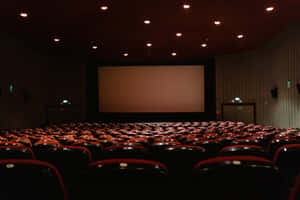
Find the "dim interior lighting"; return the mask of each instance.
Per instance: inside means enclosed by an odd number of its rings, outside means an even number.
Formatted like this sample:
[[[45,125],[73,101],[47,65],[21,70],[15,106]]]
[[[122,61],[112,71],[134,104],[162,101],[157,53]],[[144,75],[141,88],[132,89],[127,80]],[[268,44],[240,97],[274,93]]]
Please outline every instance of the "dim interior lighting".
[[[12,163],[8,163],[7,165],[6,163],[6,168],[14,168],[16,166]]]
[[[18,15],[23,18],[27,18],[28,17],[28,13],[24,12],[22,12]]]
[[[233,163],[231,164],[237,165],[241,165],[241,161],[237,160],[235,160],[231,162]]]
[[[144,24],[150,24],[152,22],[149,20],[144,20]]]
[[[14,87],[11,83],[11,85],[9,85],[9,92],[12,93],[13,93],[14,89]]]
[[[232,99],[232,103],[242,103],[242,101],[240,97],[235,97]]]
[[[146,46],[148,47],[152,47],[152,43],[147,43]]]
[[[200,45],[204,48],[208,46],[206,45],[208,44],[204,43]]]
[[[172,56],[176,56],[178,54],[176,52],[172,52],[171,54]]]
[[[98,50],[98,46],[94,45],[93,44],[92,49],[96,50],[97,48]]]
[[[123,56],[126,57],[130,54],[127,53],[124,53]]]
[[[54,38],[53,41],[56,42],[60,42],[61,41],[60,38]]]
[[[240,39],[244,38],[244,35],[242,34],[240,34],[236,36],[238,37],[236,38]]]
[[[104,5],[99,8],[104,11],[108,10],[108,6]]]
[[[178,37],[181,37],[182,35],[182,33],[176,33],[177,38]]]
[[[267,12],[271,12],[275,10],[275,7],[274,6],[270,6],[265,9]]]
[[[69,100],[65,99],[63,99],[60,104],[62,105],[71,104],[71,102]]]
[[[222,22],[217,20],[213,22],[215,23],[214,24],[218,26],[221,25]]]
[[[120,163],[120,167],[125,168],[129,165],[126,163]]]
[[[183,8],[185,9],[189,9],[191,7],[190,4],[183,4]]]

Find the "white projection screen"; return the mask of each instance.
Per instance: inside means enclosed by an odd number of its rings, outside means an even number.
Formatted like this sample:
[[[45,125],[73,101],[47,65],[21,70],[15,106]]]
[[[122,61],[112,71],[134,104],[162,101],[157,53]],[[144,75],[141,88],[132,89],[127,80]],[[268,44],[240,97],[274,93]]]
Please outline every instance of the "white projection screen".
[[[199,112],[204,112],[205,108],[204,101],[205,97],[204,84],[204,66],[190,65],[186,66],[180,65],[181,66],[174,65],[176,66],[104,66],[98,67],[98,78],[99,112],[124,113],[166,113]]]

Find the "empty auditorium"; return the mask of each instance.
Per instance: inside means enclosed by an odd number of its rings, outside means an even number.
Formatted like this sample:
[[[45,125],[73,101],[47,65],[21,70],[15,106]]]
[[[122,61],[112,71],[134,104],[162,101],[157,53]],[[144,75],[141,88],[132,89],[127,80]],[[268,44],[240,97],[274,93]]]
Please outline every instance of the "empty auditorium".
[[[83,1],[79,0],[11,0],[0,3],[0,55],[2,63],[0,69],[0,200],[86,200],[121,199],[242,200],[300,200],[300,0],[107,0]]]

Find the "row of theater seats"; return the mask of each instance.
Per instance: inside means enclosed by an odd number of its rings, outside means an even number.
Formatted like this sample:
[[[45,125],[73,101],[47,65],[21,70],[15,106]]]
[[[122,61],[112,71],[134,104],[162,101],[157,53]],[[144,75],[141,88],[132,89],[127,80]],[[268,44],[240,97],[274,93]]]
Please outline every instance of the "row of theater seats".
[[[162,192],[167,197],[176,191],[176,195],[186,198],[201,192],[202,197],[213,199],[288,199],[292,200],[300,198],[298,191],[300,180],[297,176],[300,170],[300,130],[296,128],[285,129],[232,122],[177,122],[175,123],[75,123],[56,125],[43,128],[2,130],[2,135],[0,139],[0,159],[2,198],[7,199],[18,199],[27,196],[31,199],[97,199],[106,194],[112,198],[117,194],[107,192],[113,189],[131,197],[139,192],[155,194]],[[133,190],[137,192],[128,192]]]

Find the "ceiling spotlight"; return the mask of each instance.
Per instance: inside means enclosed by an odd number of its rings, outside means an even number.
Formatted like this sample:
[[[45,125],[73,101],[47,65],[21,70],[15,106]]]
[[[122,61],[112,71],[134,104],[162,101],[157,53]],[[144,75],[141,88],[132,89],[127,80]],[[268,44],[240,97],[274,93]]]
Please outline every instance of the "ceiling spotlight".
[[[144,24],[150,24],[152,22],[149,20],[144,20]]]
[[[57,43],[61,41],[60,38],[54,38],[53,41]]]
[[[28,13],[24,12],[19,13],[19,16],[23,18],[27,18],[28,17]]]
[[[123,56],[126,57],[130,54],[127,53],[124,53]]]
[[[208,44],[204,43],[200,45],[204,48],[208,46],[206,45]]]
[[[92,48],[93,49],[95,50],[99,48],[98,47],[97,45],[93,45]]]
[[[183,4],[183,8],[185,9],[189,9],[191,7],[190,4]]]
[[[271,12],[274,11],[275,7],[274,6],[270,6],[265,9],[267,12]]]
[[[220,26],[222,22],[217,20],[213,22],[215,23],[214,24],[218,26],[219,24]]]
[[[244,38],[244,35],[242,34],[240,34],[236,36],[238,37],[236,38],[240,39]]]
[[[152,43],[147,43],[146,45],[147,47],[151,47],[152,45]]]
[[[181,37],[182,35],[182,33],[176,33],[177,38],[178,37]]]
[[[108,6],[104,5],[99,8],[104,11],[108,10]]]
[[[176,56],[178,54],[176,52],[172,52],[171,54],[172,56]]]

